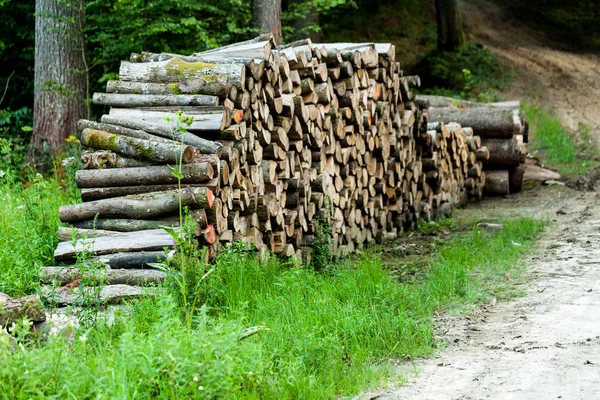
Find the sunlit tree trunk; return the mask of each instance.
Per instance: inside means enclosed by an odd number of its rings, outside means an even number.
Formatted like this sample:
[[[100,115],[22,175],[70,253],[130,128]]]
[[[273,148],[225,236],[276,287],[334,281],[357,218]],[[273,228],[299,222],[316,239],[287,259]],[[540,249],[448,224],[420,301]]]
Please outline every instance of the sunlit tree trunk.
[[[277,44],[281,43],[282,34],[281,29],[281,0],[253,0],[252,17],[252,26],[261,33],[265,33],[272,32]]]
[[[460,9],[459,0],[435,0],[437,20],[438,40],[438,49],[441,51],[454,51],[462,49],[465,44],[465,42],[462,19]]]
[[[27,161],[39,163],[52,156],[69,135],[76,133],[76,124],[79,119],[86,116],[88,110],[85,101],[88,96],[87,69],[85,58],[85,44],[83,32],[84,16],[84,0],[69,2],[62,0],[36,0],[34,104],[34,122],[32,139],[27,155]]]

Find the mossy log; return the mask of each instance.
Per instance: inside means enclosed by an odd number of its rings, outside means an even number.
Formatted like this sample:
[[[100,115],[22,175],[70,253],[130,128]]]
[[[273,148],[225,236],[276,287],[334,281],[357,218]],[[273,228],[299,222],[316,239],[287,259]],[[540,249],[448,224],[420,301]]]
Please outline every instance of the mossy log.
[[[148,166],[154,165],[151,161],[145,161],[123,156],[115,152],[104,150],[98,150],[93,152],[87,151],[82,152],[81,159],[81,169],[94,169],[117,168],[124,168]]]
[[[221,99],[226,98],[230,89],[230,85],[226,82],[219,80],[216,81],[208,78],[195,78],[183,80],[179,82],[169,83],[133,82],[117,80],[118,81],[108,81],[106,89],[106,93],[127,94],[152,95],[176,95],[180,94],[191,95],[205,95],[216,96]]]
[[[81,143],[86,146],[100,150],[109,150],[127,156],[162,163],[176,163],[180,162],[187,164],[193,160],[194,154],[194,150],[191,146],[187,145],[172,144],[133,138],[103,131],[86,128],[81,135]]]
[[[119,73],[120,80],[126,81],[141,82],[174,83],[191,79],[199,79],[208,80],[219,84],[226,88],[229,83],[239,89],[244,89],[246,74],[246,66],[243,64],[231,64],[196,62],[188,62],[178,58],[173,58],[165,61],[145,63],[133,63],[122,61]]]
[[[140,129],[132,129],[121,126],[82,119],[78,121],[77,128],[80,133],[87,128],[104,131],[115,134],[117,134],[139,139],[149,140],[153,140],[165,143],[178,143],[173,140],[157,135],[152,134]]]
[[[118,197],[137,194],[175,190],[178,189],[178,185],[174,182],[173,184],[153,185],[118,186],[112,187],[90,188],[85,188],[81,189],[81,193],[82,201],[86,202],[91,201],[108,198]],[[203,183],[187,184],[182,185],[183,188],[188,187],[204,187],[209,188],[212,192],[217,192],[219,188],[219,178],[214,178]]]
[[[76,172],[76,184],[81,188],[109,187],[116,186],[146,185],[161,184],[173,184],[178,182],[177,177],[174,176],[169,166],[152,166],[148,167],[140,167],[96,170],[81,170]],[[197,164],[185,164],[180,166],[181,178],[181,183],[199,183],[211,180],[214,176],[214,171],[209,161]]]
[[[179,191],[158,192],[99,200],[75,205],[63,206],[59,208],[59,217],[62,222],[72,222],[90,220],[96,218],[121,218],[150,219],[158,216],[176,212],[182,206],[201,208],[211,208],[214,200],[214,193],[209,188],[192,188],[188,187]]]
[[[142,119],[131,118],[126,116],[122,117],[111,115],[102,115],[102,122],[132,129],[142,130],[146,132],[199,148],[203,154],[215,154],[217,150],[222,146],[219,143],[201,138],[188,132],[182,133],[176,128],[167,124],[164,120],[160,123],[149,122]]]
[[[95,269],[82,273],[80,269],[75,267],[42,267],[39,273],[39,277],[42,284],[51,284],[55,282],[65,285],[83,278],[90,283],[98,285],[107,285],[124,284],[136,286],[154,285],[161,284],[166,276],[165,272],[152,269]]]
[[[18,323],[26,319],[35,322],[42,322],[46,320],[46,317],[43,306],[38,295],[34,295],[17,298],[11,298],[11,297],[0,292],[0,328],[5,328],[14,323]]]
[[[93,104],[115,107],[144,107],[167,106],[219,106],[219,99],[217,96],[201,95],[186,95],[182,94],[174,95],[156,95],[134,94],[102,93],[94,93],[93,98]]]

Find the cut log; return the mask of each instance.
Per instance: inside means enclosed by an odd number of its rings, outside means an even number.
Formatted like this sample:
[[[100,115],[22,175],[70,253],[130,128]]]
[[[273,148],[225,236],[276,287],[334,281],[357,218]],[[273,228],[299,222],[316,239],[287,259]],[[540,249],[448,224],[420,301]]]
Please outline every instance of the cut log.
[[[173,184],[155,185],[120,186],[95,188],[85,188],[81,189],[81,197],[84,202],[109,198],[154,192],[158,192],[169,191],[178,189],[178,185],[174,183]],[[185,184],[181,187],[205,187],[215,192],[219,189],[219,185],[218,178],[214,178],[203,183],[193,184]]]
[[[166,61],[146,63],[133,63],[122,61],[119,73],[120,79],[124,81],[143,82],[170,83],[193,79],[202,79],[220,83],[223,87],[227,87],[228,83],[240,89],[244,88],[246,68],[244,64],[218,64],[199,62],[187,62],[178,58],[174,58]]]
[[[106,93],[127,94],[156,95],[176,95],[180,94],[195,95],[203,95],[216,96],[222,99],[226,97],[230,90],[230,85],[222,80],[213,81],[209,76],[204,78],[194,78],[172,83],[131,82],[127,81],[108,81],[106,89]]]
[[[175,249],[168,252],[162,251],[149,251],[129,252],[125,252],[95,256],[90,258],[91,261],[97,261],[107,267],[114,269],[129,269],[150,268],[149,264],[156,263],[160,263],[172,259],[175,252]]]
[[[489,152],[489,158],[483,161],[484,167],[489,168],[504,168],[518,166],[521,161],[521,156],[517,142],[512,139],[482,139],[482,145],[488,148]]]
[[[60,242],[54,253],[55,260],[62,261],[75,259],[79,253],[86,252],[92,255],[96,255],[111,254],[121,252],[156,251],[175,248],[175,240],[170,234],[161,229],[144,231],[130,232],[115,236],[101,237],[90,239],[80,239],[75,244],[68,242]]]
[[[121,126],[86,120],[83,119],[78,121],[77,127],[80,132],[87,128],[104,131],[139,139],[149,140],[153,140],[168,143],[178,143],[170,139],[165,138],[161,136],[151,134],[139,129],[131,129]]]
[[[35,295],[27,296],[19,298],[11,298],[11,297],[0,292],[0,328],[5,329],[15,323],[19,323],[26,319],[35,322],[42,322],[46,320],[46,316],[42,302],[40,300],[39,296]]]
[[[59,242],[71,241],[83,238],[94,238],[104,236],[114,236],[120,234],[120,232],[107,230],[95,229],[83,229],[64,227],[58,227],[58,238]]]
[[[88,220],[96,218],[122,218],[149,219],[161,215],[169,214],[178,211],[180,207],[190,206],[196,206],[200,208],[211,208],[214,200],[214,196],[211,190],[206,188],[192,188],[188,187],[179,191],[158,192],[92,201],[87,203],[59,207],[59,217],[62,222],[72,222]]]
[[[149,167],[142,167],[96,170],[81,170],[76,172],[76,183],[81,188],[107,187],[116,186],[143,185],[160,184],[173,184],[178,182],[177,178],[173,173],[171,168],[167,166],[151,166]],[[214,176],[214,171],[209,161],[197,164],[186,164],[180,166],[181,179],[181,183],[199,183],[211,180]]]
[[[219,106],[219,98],[215,96],[199,95],[162,95],[128,94],[106,93],[93,93],[93,104],[115,107],[144,107],[167,106]]]
[[[109,115],[118,118],[126,118],[139,120],[154,124],[159,124],[172,127],[174,133],[179,133],[173,138],[178,141],[185,141],[186,131],[203,133],[204,132],[219,132],[224,130],[231,125],[228,113],[222,108],[211,108],[201,112],[196,112],[186,113],[186,117],[190,118],[190,124],[180,121],[177,112],[156,111],[135,109],[111,108]]]
[[[81,156],[81,169],[93,169],[116,168],[126,168],[137,167],[150,166],[154,163],[151,161],[145,161],[123,156],[114,152],[103,150],[99,150],[94,152],[84,151]]]
[[[42,267],[39,273],[39,277],[42,284],[51,284],[55,282],[65,285],[84,278],[88,284],[105,285],[111,285],[122,284],[135,286],[156,285],[161,284],[166,277],[166,273],[161,271],[150,269],[99,269],[89,270],[82,274],[80,268],[70,267]]]
[[[169,125],[152,123],[139,119],[124,117],[122,118],[109,115],[102,115],[102,122],[132,129],[142,130],[165,138],[196,147],[204,154],[215,154],[216,152],[221,146],[220,144],[198,137],[190,133],[183,133]]]
[[[486,177],[484,190],[484,194],[488,196],[506,196],[510,194],[510,189],[509,170],[495,170],[493,171],[486,171]]]
[[[73,289],[66,287],[57,289],[50,287],[42,287],[42,295],[46,298],[49,303],[61,306],[67,306],[76,305],[80,306],[89,304],[82,303],[82,299],[95,299],[95,289],[90,287],[78,287]],[[159,288],[148,288],[125,285],[109,285],[101,288],[99,298],[101,304],[116,304],[157,294]],[[82,290],[87,293],[81,293]]]
[[[521,133],[521,124],[514,121],[514,110],[497,108],[498,109],[474,109],[452,110],[430,108],[430,121],[440,121],[446,123],[455,122],[463,126],[471,127],[476,134],[483,138],[510,138]]]
[[[86,128],[81,135],[81,142],[83,145],[97,149],[114,151],[122,155],[163,163],[176,163],[181,162],[186,164],[191,162],[194,156],[194,152],[193,148],[189,146],[132,138],[103,131]]]
[[[132,219],[104,219],[100,218],[95,220],[87,220],[73,223],[74,227],[85,230],[90,230],[97,229],[121,232],[130,232],[143,230],[162,229],[163,226],[179,226],[179,221],[150,220]]]

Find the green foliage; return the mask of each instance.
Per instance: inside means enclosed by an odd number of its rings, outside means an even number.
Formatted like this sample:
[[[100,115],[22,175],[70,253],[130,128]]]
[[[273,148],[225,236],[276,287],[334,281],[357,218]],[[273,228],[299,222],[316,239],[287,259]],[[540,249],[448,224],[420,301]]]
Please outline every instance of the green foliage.
[[[53,252],[57,243],[56,233],[60,223],[58,217],[58,207],[74,201],[69,196],[69,191],[63,188],[64,183],[55,178],[44,179],[41,175],[30,172],[26,173],[24,182],[20,182],[16,169],[0,164],[0,291],[13,296],[32,293],[38,286],[38,272],[40,267],[46,265],[53,265]]]
[[[283,37],[286,42],[299,38],[307,37],[314,33],[319,33],[323,31],[320,24],[320,19],[329,17],[335,13],[336,9],[358,8],[355,0],[302,0],[300,1],[293,1],[283,2],[281,20]],[[299,24],[298,21],[303,21],[303,24]]]
[[[93,71],[93,83],[103,82],[118,69],[120,60],[128,59],[131,52],[145,51],[190,54],[236,41],[245,39],[250,35],[251,3],[243,0],[209,0],[205,1],[183,0],[159,0],[150,2],[141,0],[92,0],[87,3],[87,34],[90,58],[92,65],[102,67],[97,71]]]
[[[154,301],[146,301],[134,306],[130,316],[116,314],[114,324],[102,323],[91,329],[83,329],[64,334],[51,329],[47,340],[43,343],[32,342],[21,349],[12,350],[7,338],[0,333],[0,397],[17,399],[53,397],[130,399],[128,398],[170,398],[174,399],[195,398],[238,398],[261,382],[264,371],[261,349],[249,340],[239,342],[238,335],[244,329],[235,322],[217,321],[202,314],[196,318],[193,330],[188,330],[181,324],[176,306],[167,297]]]
[[[557,168],[561,174],[576,176],[584,175],[598,165],[598,157],[594,153],[593,146],[584,145],[582,151],[578,153],[576,142],[576,138],[568,133],[564,128],[558,118],[549,111],[535,106],[524,105],[524,109],[532,131],[532,138],[530,148],[538,152],[549,166]],[[584,126],[582,126],[581,132],[584,140],[588,135]]]
[[[175,297],[182,294],[183,270],[176,268],[167,285],[174,286],[163,295],[131,305],[129,310],[116,314],[109,325],[99,318],[94,325],[59,333],[53,328],[44,342],[24,341],[22,349],[12,350],[7,336],[0,336],[0,398],[63,397],[76,393],[84,397],[119,398],[262,398],[267,399],[330,398],[353,393],[393,373],[392,365],[382,363],[391,358],[410,358],[431,353],[435,346],[432,325],[435,312],[451,304],[481,300],[486,294],[479,288],[505,276],[541,229],[543,224],[525,219],[507,223],[504,230],[486,235],[475,230],[467,237],[449,240],[425,268],[421,280],[399,283],[383,265],[379,254],[365,254],[328,268],[327,274],[294,265],[267,254],[256,254],[241,244],[226,248],[219,257],[210,277],[192,249],[181,263],[189,268],[190,262],[198,262],[196,270],[187,270],[185,279],[198,284],[186,293],[196,307],[192,318],[179,318],[188,305]],[[48,255],[43,264],[49,263],[57,222],[50,198],[37,199],[23,209],[52,216],[55,222],[31,220],[19,225],[13,205],[20,203],[24,189],[16,182],[1,185],[4,208],[1,214],[2,238],[18,238],[10,242],[0,242],[2,256],[30,257],[20,266],[15,268],[15,260],[1,260],[0,290],[14,294],[19,284],[36,282],[37,264],[26,252],[42,246]],[[54,180],[37,178],[30,187],[34,194],[59,198],[60,192]],[[37,237],[30,229],[45,227],[49,240],[39,240],[26,249],[23,241]],[[19,199],[7,197],[21,192]]]
[[[33,103],[34,54],[35,28],[34,14],[35,10],[35,2],[31,0],[27,1],[15,0],[0,0],[0,14],[2,18],[0,33],[0,99],[2,98],[6,88],[6,93],[0,107],[9,107],[16,110],[26,107],[31,108]]]
[[[312,245],[312,251],[311,266],[318,271],[323,270],[329,266],[333,260],[332,249],[332,231],[329,219],[317,217],[316,224],[316,229]]]
[[[324,42],[363,42],[367,41],[382,42],[390,42],[396,46],[397,60],[401,62],[404,70],[410,69],[426,54],[435,49],[437,33],[434,19],[430,16],[420,0],[405,0],[401,1],[385,0],[355,0],[356,7],[349,3],[335,8],[319,19]]]
[[[454,52],[439,52],[435,51],[426,57],[417,65],[415,73],[421,76],[424,86],[422,91],[429,94],[435,94],[466,99],[483,102],[488,102],[497,100],[496,90],[505,89],[510,79],[510,74],[503,70],[496,56],[482,45],[476,42],[469,42],[462,51]]]
[[[26,146],[29,141],[32,128],[33,120],[32,110],[27,107],[23,107],[15,111],[8,109],[0,109],[0,141],[2,149],[0,155],[2,158],[0,165],[17,167],[22,164],[26,150]]]

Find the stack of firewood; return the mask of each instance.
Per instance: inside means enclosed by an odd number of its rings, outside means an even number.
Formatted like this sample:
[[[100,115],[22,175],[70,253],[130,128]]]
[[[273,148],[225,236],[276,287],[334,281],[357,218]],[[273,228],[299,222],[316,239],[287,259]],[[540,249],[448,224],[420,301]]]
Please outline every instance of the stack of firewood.
[[[472,128],[481,138],[481,144],[489,149],[490,157],[482,163],[487,176],[484,191],[487,196],[502,196],[521,191],[525,169],[524,160],[526,151],[523,144],[528,142],[528,125],[520,108],[520,102],[516,101],[493,103],[477,103],[437,96],[418,96],[419,101],[426,101],[430,103],[430,118],[443,122],[456,122]]]
[[[419,77],[404,77],[393,45],[366,43],[315,44],[307,39],[276,48],[270,35],[189,56],[170,54],[132,54],[130,62],[122,62],[119,80],[108,82],[106,94],[94,94],[94,103],[108,107],[100,122],[80,120],[81,142],[86,148],[76,178],[84,203],[60,208],[60,219],[75,228],[63,228],[63,240],[54,254],[59,261],[71,261],[86,245],[111,267],[144,265],[157,259],[163,247],[174,248],[173,239],[159,228],[164,225],[177,226],[179,205],[188,207],[196,223],[200,243],[209,247],[208,258],[216,254],[220,246],[240,240],[285,256],[308,256],[320,219],[330,223],[335,254],[343,254],[362,247],[369,242],[393,238],[422,218],[429,219],[449,214],[455,205],[481,198],[487,177],[482,167],[493,162],[490,139],[482,139],[473,124],[440,123],[438,115],[428,110],[430,101],[416,99],[410,89],[420,84]],[[96,236],[74,242],[70,239],[82,233]]]

